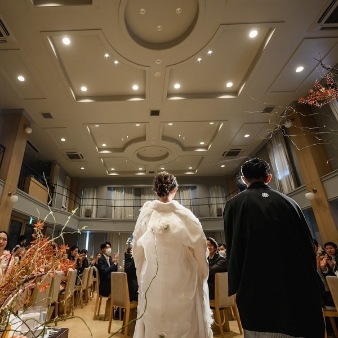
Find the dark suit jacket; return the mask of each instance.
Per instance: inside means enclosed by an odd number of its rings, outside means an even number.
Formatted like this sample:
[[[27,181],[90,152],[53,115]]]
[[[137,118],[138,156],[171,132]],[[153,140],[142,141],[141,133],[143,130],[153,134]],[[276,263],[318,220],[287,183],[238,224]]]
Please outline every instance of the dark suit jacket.
[[[116,272],[118,269],[118,265],[113,263],[112,259],[113,258],[109,257],[110,266],[109,266],[106,258],[107,257],[102,254],[102,255],[98,260],[97,266],[99,273],[100,279],[99,292],[101,296],[107,297],[110,295],[111,291],[111,272]]]
[[[209,275],[208,279],[209,295],[209,299],[214,299],[215,287],[215,274],[218,273],[223,272],[227,272],[227,265],[226,260],[224,257],[220,256],[218,252],[216,252],[211,260],[209,257],[207,258],[209,265]]]

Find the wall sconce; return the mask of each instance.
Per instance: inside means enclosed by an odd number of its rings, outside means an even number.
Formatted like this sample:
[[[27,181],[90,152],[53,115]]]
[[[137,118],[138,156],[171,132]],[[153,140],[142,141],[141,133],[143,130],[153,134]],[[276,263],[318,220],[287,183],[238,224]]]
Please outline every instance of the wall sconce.
[[[32,132],[32,128],[28,126],[25,127],[25,131],[27,134],[31,134]]]
[[[309,191],[306,193],[305,194],[306,199],[311,200],[313,200],[315,198],[315,194],[317,191],[317,189],[315,188],[313,188],[312,191]]]
[[[12,203],[14,203],[18,201],[18,196],[14,193],[9,192],[8,195],[9,197],[10,195],[10,199]]]

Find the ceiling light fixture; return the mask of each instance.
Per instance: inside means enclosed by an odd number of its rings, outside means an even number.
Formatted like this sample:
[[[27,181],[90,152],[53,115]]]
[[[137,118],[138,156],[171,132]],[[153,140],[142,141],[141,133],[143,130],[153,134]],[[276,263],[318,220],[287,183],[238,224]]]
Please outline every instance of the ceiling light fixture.
[[[71,41],[70,40],[68,37],[64,37],[62,40],[62,41],[65,45],[69,45]]]
[[[86,168],[82,167],[79,169],[83,170]]]
[[[163,170],[166,168],[162,167],[159,169]]]
[[[144,168],[139,168],[139,170],[142,170]]]
[[[224,168],[225,167],[224,163],[222,166],[221,164],[221,168]]]
[[[204,145],[205,143],[204,142],[200,142],[200,145]]]
[[[25,80],[24,76],[20,75],[17,77],[20,82],[26,81]]]
[[[119,61],[118,60],[114,60],[114,62],[113,62],[115,66],[118,66],[119,65]]]
[[[296,68],[296,72],[298,73],[303,71],[304,69],[304,67],[302,66],[300,66]]]
[[[162,30],[162,26],[158,25],[160,26],[157,26],[157,31],[161,31]]]
[[[96,124],[95,127],[99,127],[99,124]]]
[[[190,170],[193,168],[191,167],[187,168]]]
[[[176,14],[181,14],[182,12],[182,8],[176,8]]]
[[[210,125],[213,125],[215,123],[213,122],[209,122]]]
[[[207,53],[208,56],[211,56],[213,53],[212,49],[211,51],[210,49]]]
[[[8,195],[9,197],[10,195],[10,200],[12,203],[16,203],[18,200],[18,196],[14,193],[9,192]]]
[[[177,82],[174,86],[175,89],[179,89],[180,88],[180,84],[178,83]]]
[[[61,138],[61,141],[64,142],[67,140],[65,138]]]
[[[146,10],[143,8],[140,9],[140,14],[143,15],[146,13]]]
[[[109,59],[110,57],[111,56],[107,53],[104,54],[104,59]]]
[[[174,124],[170,122],[170,123],[167,124],[170,126],[172,126]]]
[[[111,168],[112,171],[116,170],[114,169],[116,168]]]
[[[104,147],[106,147],[106,144],[104,143],[101,145]]]
[[[137,122],[136,126],[140,126],[139,122],[138,124]]]
[[[252,30],[251,32],[250,30],[249,37],[251,38],[255,38],[256,37],[258,33],[257,30]]]
[[[231,82],[227,82],[226,84],[226,88],[227,87],[229,88],[233,86],[233,83]]]
[[[81,91],[86,92],[87,91],[87,87],[86,86],[82,86],[81,89]]]
[[[246,138],[250,137],[250,134],[245,134],[244,137]]]
[[[132,89],[136,91],[137,90],[139,89],[138,85],[134,85],[133,84]]]
[[[161,72],[156,72],[154,73],[155,77],[160,77],[161,76]]]
[[[284,124],[284,126],[285,128],[289,128],[293,126],[292,120],[286,120]]]
[[[197,63],[201,63],[202,62],[202,58],[198,57],[200,58],[197,58]]]

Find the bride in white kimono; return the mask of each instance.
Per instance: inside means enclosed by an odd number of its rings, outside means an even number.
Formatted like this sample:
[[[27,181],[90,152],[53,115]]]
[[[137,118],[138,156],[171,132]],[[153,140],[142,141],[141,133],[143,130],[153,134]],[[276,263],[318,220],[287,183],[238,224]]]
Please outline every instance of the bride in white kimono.
[[[207,280],[209,269],[206,259],[206,238],[199,221],[192,212],[173,199],[177,190],[178,186],[175,176],[162,171],[154,178],[154,191],[160,199],[145,203],[138,218],[133,236],[133,254],[136,267],[139,289],[137,319],[134,338],[209,338],[213,336],[211,328],[212,318],[209,302]]]

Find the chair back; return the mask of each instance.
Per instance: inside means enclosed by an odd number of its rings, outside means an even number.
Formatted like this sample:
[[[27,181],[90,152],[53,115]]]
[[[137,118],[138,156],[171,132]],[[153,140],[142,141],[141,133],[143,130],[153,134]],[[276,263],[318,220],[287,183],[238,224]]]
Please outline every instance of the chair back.
[[[47,275],[42,278],[37,278],[37,283],[33,290],[33,292],[30,301],[30,306],[41,306],[45,308],[47,308],[49,304],[49,299],[51,287],[52,279],[51,275]],[[42,289],[41,288],[41,283],[49,285],[46,288]]]
[[[233,306],[235,303],[235,296],[228,297],[228,275],[227,271],[222,273],[216,273],[215,276],[215,303],[217,307],[217,304],[219,308],[224,308]]]
[[[326,279],[327,283],[333,299],[336,309],[338,309],[338,277],[336,276],[327,276]]]
[[[61,281],[63,273],[62,271],[57,271],[54,275],[52,282],[50,296],[50,302],[48,303],[52,304],[56,302],[57,302],[59,293],[60,293],[60,289]]]
[[[92,287],[94,278],[93,275],[94,267],[90,267],[89,270],[90,268],[89,272],[87,286],[88,288]]]
[[[83,270],[83,273],[81,279],[81,290],[85,290],[86,289],[88,284],[89,272],[91,271],[89,267]]]
[[[124,272],[112,272],[111,275],[111,299],[112,305],[121,307],[125,308],[130,303],[128,286],[127,279],[127,274]]]
[[[77,270],[75,269],[73,270],[69,270],[67,274],[67,282],[64,294],[64,297],[67,298],[72,296],[74,292],[76,283],[77,275]]]

